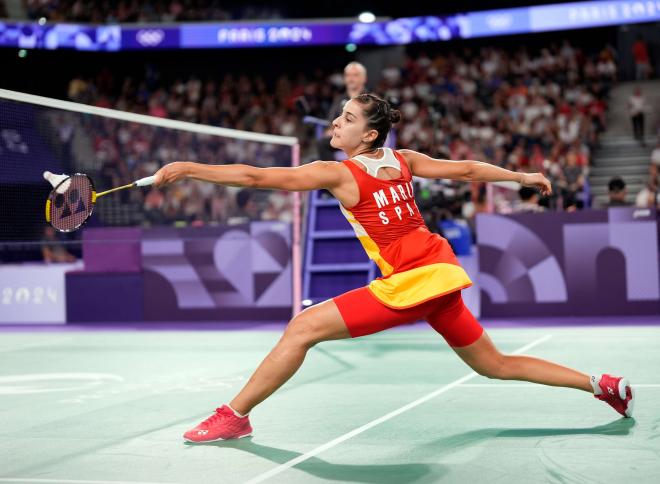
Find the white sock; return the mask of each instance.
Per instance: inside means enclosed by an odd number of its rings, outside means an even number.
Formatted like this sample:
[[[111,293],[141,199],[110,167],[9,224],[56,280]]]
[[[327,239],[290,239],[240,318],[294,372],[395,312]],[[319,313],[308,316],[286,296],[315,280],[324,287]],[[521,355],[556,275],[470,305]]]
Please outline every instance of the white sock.
[[[243,415],[236,411],[231,405],[227,404],[227,407],[231,409],[235,416],[240,417],[238,418],[243,418],[248,415],[249,415],[249,411],[248,414]]]
[[[594,395],[598,395],[602,394],[602,391],[599,385],[599,384],[601,377],[591,376],[590,381],[591,384],[594,391]]]

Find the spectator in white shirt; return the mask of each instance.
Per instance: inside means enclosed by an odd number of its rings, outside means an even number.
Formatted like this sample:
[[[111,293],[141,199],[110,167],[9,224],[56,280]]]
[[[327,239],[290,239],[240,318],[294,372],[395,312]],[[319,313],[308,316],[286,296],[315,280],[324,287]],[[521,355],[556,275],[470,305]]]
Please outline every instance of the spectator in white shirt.
[[[629,112],[633,128],[634,137],[644,146],[644,115],[646,108],[646,101],[639,87],[636,87],[633,94],[630,97],[628,103]]]

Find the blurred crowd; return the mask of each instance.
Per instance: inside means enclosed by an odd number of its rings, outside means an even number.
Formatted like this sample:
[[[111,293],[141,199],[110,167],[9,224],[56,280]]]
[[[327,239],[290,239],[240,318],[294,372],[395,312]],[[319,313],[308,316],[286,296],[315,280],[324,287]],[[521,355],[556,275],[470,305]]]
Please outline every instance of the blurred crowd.
[[[286,77],[279,78],[274,92],[268,89],[263,79],[227,76],[219,81],[202,81],[196,78],[177,81],[165,88],[150,75],[138,82],[126,77],[115,90],[115,80],[110,70],[100,73],[93,81],[76,78],[69,83],[68,97],[72,100],[130,112],[261,133],[271,133],[290,136],[299,134],[299,120],[287,105],[292,82]],[[246,163],[257,166],[289,166],[291,162],[291,148],[285,145],[237,140],[232,138],[204,135],[99,117],[84,118],[85,127],[97,159],[99,186],[117,186],[154,173],[162,166],[173,161],[201,161],[212,164]],[[125,202],[144,203],[145,223],[156,224],[170,222],[200,223],[221,222],[237,223],[252,220],[291,221],[293,200],[291,194],[190,182],[185,182],[159,190],[151,190],[145,194],[139,191],[125,192],[120,195]]]
[[[98,160],[103,163],[99,179],[104,186],[118,186],[127,182],[151,175],[167,163],[184,160],[203,160],[207,163],[218,164],[246,163],[262,167],[290,165],[290,148],[286,146],[237,140],[199,134],[107,119],[96,118],[90,131],[94,136],[94,147]],[[145,223],[156,224],[176,222],[197,223],[224,222],[235,223],[253,220],[270,220],[291,221],[292,209],[292,197],[288,194],[273,192],[264,192],[242,188],[201,183],[189,181],[164,188],[150,190],[145,193],[137,191],[123,193],[124,199],[144,203]]]
[[[534,52],[524,47],[510,51],[489,47],[452,53],[408,57],[402,67],[388,65],[380,74],[380,80],[372,89],[388,99],[403,112],[402,122],[396,129],[397,147],[417,150],[435,157],[455,160],[470,159],[488,162],[515,171],[542,172],[552,181],[554,192],[552,197],[541,198],[527,190],[520,191],[490,186],[492,196],[486,197],[486,184],[417,179],[417,202],[431,228],[439,226],[447,219],[460,219],[472,223],[477,212],[495,208],[498,212],[541,211],[546,209],[577,210],[590,206],[592,197],[587,183],[592,152],[605,125],[608,94],[617,77],[617,52],[609,45],[596,52],[587,53],[566,41],[559,45],[551,45]],[[323,112],[329,101],[319,85],[311,83],[305,88],[305,97],[311,111]],[[331,79],[332,84],[339,84],[340,78]]]
[[[571,210],[589,206],[590,200],[587,179],[592,153],[605,126],[608,93],[617,76],[616,52],[610,45],[591,55],[565,42],[533,53],[523,47],[511,52],[493,48],[430,57],[423,54],[414,59],[408,59],[403,69],[392,66],[385,69],[377,90],[389,99],[397,100],[403,115],[403,121],[398,129],[397,145],[454,160],[471,159],[489,162],[514,171],[542,172],[552,181],[555,195],[540,201],[546,208]],[[438,215],[471,219],[475,212],[484,209],[485,185],[474,184],[422,181],[428,192],[428,209],[445,211]],[[500,211],[513,211],[524,205],[519,197],[502,197]]]
[[[216,0],[207,1],[199,0],[106,0],[99,2],[88,0],[23,0],[24,7],[29,18],[34,19],[45,18],[49,20],[92,23],[108,23],[206,21],[223,21],[247,19],[273,19],[282,18],[282,13],[279,8],[267,5],[265,1],[263,5],[241,5],[239,1],[234,3]]]
[[[616,53],[609,47],[590,57],[566,42],[560,46],[549,47],[534,55],[523,48],[511,53],[490,48],[464,55],[462,59],[454,55],[431,58],[423,56],[410,63],[408,81],[404,84],[394,76],[381,87],[388,96],[400,98],[405,122],[399,137],[401,145],[424,151],[433,151],[433,147],[443,147],[452,159],[473,159],[489,162],[514,171],[543,172],[551,180],[556,194],[545,202],[551,208],[581,207],[589,203],[585,187],[592,152],[604,127],[608,93],[616,78]],[[471,195],[471,202],[476,202],[483,187],[478,187]]]
[[[537,201],[543,208],[573,210],[589,206],[590,197],[587,179],[593,149],[605,127],[608,93],[617,76],[617,54],[610,45],[590,54],[566,42],[533,52],[524,47],[510,51],[489,47],[457,53],[409,56],[401,68],[393,65],[384,68],[379,81],[370,88],[390,100],[404,115],[396,130],[398,147],[422,151],[438,158],[484,160],[515,171],[542,172],[553,182],[554,196]],[[257,132],[301,137],[305,162],[318,157],[313,129],[303,124],[296,101],[304,99],[306,113],[325,118],[345,91],[343,73],[318,70],[308,74],[282,75],[271,82],[259,77],[228,74],[219,79],[182,78],[170,83],[162,83],[160,73],[149,66],[141,78],[115,78],[110,70],[101,71],[94,79],[72,78],[67,96],[74,101],[156,116]],[[262,166],[285,165],[290,162],[289,148],[219,139],[108,120],[96,120],[90,128],[105,184],[114,185],[152,173],[160,166],[174,160],[198,160],[209,163],[248,163]],[[174,196],[165,196],[158,190],[151,191],[143,203],[154,222],[166,220],[205,221],[252,218],[285,219],[290,208],[288,195],[270,193],[267,197],[254,191],[184,183]],[[475,213],[486,209],[486,185],[421,179],[417,181],[418,203],[431,225],[447,218],[473,219]],[[527,206],[517,192],[502,191],[500,211],[514,211]],[[141,196],[136,190],[130,196]]]

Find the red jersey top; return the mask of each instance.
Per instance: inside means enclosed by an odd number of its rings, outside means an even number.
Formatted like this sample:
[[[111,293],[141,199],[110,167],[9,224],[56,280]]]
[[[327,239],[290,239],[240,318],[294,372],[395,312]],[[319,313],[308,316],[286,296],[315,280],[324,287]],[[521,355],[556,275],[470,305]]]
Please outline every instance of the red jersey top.
[[[384,155],[380,160],[356,156],[357,161],[345,160],[341,162],[351,171],[359,188],[360,197],[358,203],[349,209],[340,205],[341,211],[350,223],[367,254],[379,267],[383,275],[369,284],[369,289],[385,305],[396,308],[412,307],[433,298],[470,286],[472,282],[458,262],[447,240],[428,230],[414,200],[412,174],[404,157],[399,152],[383,147]],[[375,177],[380,166],[387,166],[400,169],[401,175],[397,178],[386,180]],[[360,168],[357,163],[364,163],[374,174],[369,174]]]
[[[350,209],[354,216],[377,245],[383,248],[419,227],[426,226],[416,205],[413,190],[412,175],[403,156],[392,149],[391,153],[400,164],[401,175],[397,178],[387,180],[378,178],[362,170],[354,161],[346,160],[342,162],[350,169],[358,185],[360,193],[359,202]]]

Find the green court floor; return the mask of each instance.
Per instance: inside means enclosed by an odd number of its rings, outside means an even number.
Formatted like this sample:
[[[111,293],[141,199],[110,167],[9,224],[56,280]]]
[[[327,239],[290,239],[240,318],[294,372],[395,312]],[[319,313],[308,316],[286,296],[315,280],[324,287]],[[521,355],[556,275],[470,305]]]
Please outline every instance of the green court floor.
[[[265,482],[280,483],[350,482],[362,483],[453,482],[660,483],[660,327],[581,328],[494,329],[488,332],[502,351],[532,354],[589,372],[609,372],[628,376],[636,389],[635,419],[624,419],[587,393],[515,382],[493,381],[473,374],[433,331],[422,329],[386,332],[357,340],[329,342],[312,349],[300,372],[287,385],[253,412],[254,437],[238,441],[201,445],[184,444],[180,435],[233,396],[280,335],[277,331],[193,332],[174,331],[0,332],[0,482],[65,483],[247,483]]]

